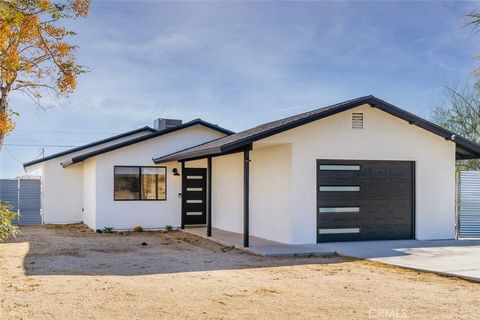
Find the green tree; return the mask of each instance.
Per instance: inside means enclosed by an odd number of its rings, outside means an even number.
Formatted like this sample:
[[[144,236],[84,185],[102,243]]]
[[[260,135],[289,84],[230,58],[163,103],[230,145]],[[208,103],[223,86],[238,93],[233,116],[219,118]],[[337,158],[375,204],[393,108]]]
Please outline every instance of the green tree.
[[[468,14],[466,16],[465,26],[469,26],[473,27],[476,31],[480,30],[480,8],[477,8],[473,10]]]
[[[0,242],[8,238],[13,237],[19,232],[19,230],[17,226],[12,225],[12,220],[17,216],[16,212],[12,211],[10,205],[4,202],[0,202]]]
[[[451,87],[446,88],[445,100],[443,104],[432,111],[432,121],[441,126],[472,141],[480,143],[480,91],[475,85],[465,84],[464,86],[455,88]],[[476,160],[462,160],[457,163],[458,170],[480,170],[480,161]]]

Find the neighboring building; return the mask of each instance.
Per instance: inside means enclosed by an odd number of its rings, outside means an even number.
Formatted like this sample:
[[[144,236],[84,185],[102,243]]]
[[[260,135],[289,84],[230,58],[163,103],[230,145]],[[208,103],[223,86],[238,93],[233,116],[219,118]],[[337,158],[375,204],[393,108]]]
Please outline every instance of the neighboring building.
[[[249,235],[290,244],[303,244],[330,241],[388,239],[451,239],[455,237],[455,159],[480,158],[480,146],[373,96],[366,96],[258,126],[232,135],[226,129],[203,128],[201,133],[189,129],[175,130],[168,134],[146,132],[146,136],[159,135],[156,139],[136,138],[139,142],[124,142],[120,148],[109,146],[100,151],[79,152],[35,164],[26,164],[27,169],[39,166],[55,167],[53,176],[44,168],[45,199],[44,218],[45,223],[83,221],[93,228],[113,227],[119,229],[129,229],[138,224],[148,228],[205,224],[210,233],[211,227],[244,234],[244,244],[248,246]],[[145,190],[142,186],[152,186],[152,180],[158,185],[155,198],[167,196],[163,201],[130,201],[143,196],[152,197],[151,189]],[[61,204],[46,204],[49,182],[57,186],[51,189],[50,202],[61,201],[63,192],[69,198]],[[76,180],[81,181],[62,188],[63,181],[74,175],[68,171],[78,171]],[[142,169],[145,175],[141,175],[138,166],[155,166],[154,169]],[[175,176],[173,169],[177,169],[181,176]]]

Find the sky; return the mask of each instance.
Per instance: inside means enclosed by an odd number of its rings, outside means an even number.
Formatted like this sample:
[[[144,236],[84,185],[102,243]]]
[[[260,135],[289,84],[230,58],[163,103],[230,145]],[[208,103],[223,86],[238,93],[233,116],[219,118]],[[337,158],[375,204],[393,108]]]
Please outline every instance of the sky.
[[[412,2],[343,1],[331,2],[223,2],[93,1],[89,18],[68,22],[68,26],[78,33],[72,41],[78,45],[78,63],[87,66],[90,72],[80,76],[77,90],[67,99],[47,99],[41,103],[48,109],[40,108],[20,93],[11,95],[10,106],[20,113],[15,131],[7,137],[0,153],[0,178],[10,178],[24,174],[22,163],[51,154],[113,135],[147,125],[151,126],[156,118],[177,118],[186,121],[198,118],[238,131],[263,123],[360,96],[372,94],[427,119],[433,108],[443,104],[446,85],[460,85],[471,79],[473,71],[480,63],[474,56],[480,55],[480,34],[464,26],[465,14],[473,10],[479,3],[438,1]]]

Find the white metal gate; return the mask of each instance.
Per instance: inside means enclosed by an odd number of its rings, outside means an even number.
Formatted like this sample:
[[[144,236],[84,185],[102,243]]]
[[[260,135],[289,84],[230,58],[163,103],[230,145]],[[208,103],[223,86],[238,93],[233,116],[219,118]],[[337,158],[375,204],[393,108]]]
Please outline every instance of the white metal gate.
[[[461,171],[459,177],[459,208],[458,212],[459,216],[459,221],[458,236],[461,238],[480,238],[480,171]]]

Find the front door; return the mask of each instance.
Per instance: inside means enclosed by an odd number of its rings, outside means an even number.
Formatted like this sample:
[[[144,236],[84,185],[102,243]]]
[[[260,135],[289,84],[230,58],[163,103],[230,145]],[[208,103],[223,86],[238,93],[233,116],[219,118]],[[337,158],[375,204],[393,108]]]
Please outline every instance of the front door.
[[[187,225],[206,224],[206,168],[184,168],[182,175],[182,199],[183,203],[182,208],[183,224]]]

